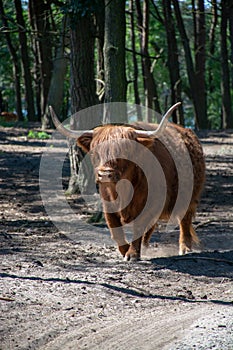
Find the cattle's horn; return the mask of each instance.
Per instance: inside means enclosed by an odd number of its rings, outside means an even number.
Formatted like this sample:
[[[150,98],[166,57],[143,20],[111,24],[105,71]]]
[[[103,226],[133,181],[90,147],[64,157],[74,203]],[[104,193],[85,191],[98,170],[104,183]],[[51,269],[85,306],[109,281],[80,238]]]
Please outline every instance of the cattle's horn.
[[[83,134],[86,133],[91,134],[94,132],[91,130],[72,130],[65,128],[59,120],[54,111],[52,107],[53,106],[49,106],[49,110],[54,124],[56,128],[60,133],[69,138],[73,138],[77,139],[79,137]]]
[[[168,121],[168,120],[170,116],[176,108],[181,105],[181,102],[178,102],[172,106],[165,114],[162,118],[162,119],[157,129],[152,131],[142,131],[140,130],[136,131],[137,134],[143,136],[156,136],[156,137],[161,135],[164,131],[167,125]]]

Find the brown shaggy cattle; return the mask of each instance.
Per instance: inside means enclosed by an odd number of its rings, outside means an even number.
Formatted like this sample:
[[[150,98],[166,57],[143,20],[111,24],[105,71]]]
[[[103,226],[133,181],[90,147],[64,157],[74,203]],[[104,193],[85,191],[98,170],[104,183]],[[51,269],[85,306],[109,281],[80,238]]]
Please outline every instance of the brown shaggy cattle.
[[[6,122],[17,122],[18,120],[18,115],[15,113],[9,112],[3,111],[5,112],[1,112],[1,119],[2,119]]]
[[[55,125],[60,132],[69,137],[77,138],[78,145],[86,152],[90,152],[91,157],[95,172],[96,181],[99,185],[100,194],[103,204],[104,215],[112,237],[118,244],[119,251],[126,260],[135,260],[140,258],[141,243],[148,245],[151,236],[158,220],[164,220],[170,223],[178,223],[180,227],[179,248],[179,253],[184,254],[192,249],[192,242],[199,242],[192,225],[192,219],[195,213],[204,182],[205,176],[205,163],[201,145],[197,137],[192,130],[184,128],[172,123],[166,123],[173,110],[181,103],[176,103],[166,114],[159,125],[140,123],[133,125],[104,125],[82,133],[65,129],[58,120],[51,107],[50,111]],[[126,241],[123,225],[130,223],[133,227],[133,238],[131,244]]]

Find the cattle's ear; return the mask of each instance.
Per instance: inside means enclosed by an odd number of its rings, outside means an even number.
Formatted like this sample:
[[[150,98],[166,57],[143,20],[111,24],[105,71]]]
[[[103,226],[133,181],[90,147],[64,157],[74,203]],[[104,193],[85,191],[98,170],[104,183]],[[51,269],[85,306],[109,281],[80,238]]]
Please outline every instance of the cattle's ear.
[[[140,143],[144,146],[148,148],[149,148],[153,145],[154,141],[154,139],[149,137],[144,137],[146,138],[142,137],[137,137],[137,141]]]
[[[80,146],[85,152],[89,152],[90,148],[90,144],[92,140],[92,134],[86,133],[85,133],[77,139],[77,143],[79,147]]]

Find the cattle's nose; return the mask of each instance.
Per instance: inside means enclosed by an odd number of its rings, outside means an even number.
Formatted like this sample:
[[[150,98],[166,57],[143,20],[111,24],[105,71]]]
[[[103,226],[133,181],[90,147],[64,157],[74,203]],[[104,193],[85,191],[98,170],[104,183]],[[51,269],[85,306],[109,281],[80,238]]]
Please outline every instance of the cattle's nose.
[[[110,168],[105,168],[107,169],[99,169],[97,172],[97,181],[100,182],[115,182],[119,181],[119,174],[117,172]]]

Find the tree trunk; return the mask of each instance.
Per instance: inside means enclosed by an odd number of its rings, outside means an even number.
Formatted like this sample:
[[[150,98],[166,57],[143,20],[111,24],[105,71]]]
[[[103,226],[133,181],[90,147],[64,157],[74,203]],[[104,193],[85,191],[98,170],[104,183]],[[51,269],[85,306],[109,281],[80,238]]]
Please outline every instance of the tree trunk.
[[[69,40],[68,36],[64,35],[66,24],[66,18],[64,18],[63,23],[59,46],[57,48],[55,57],[53,61],[53,65],[52,76],[48,96],[45,114],[42,120],[42,128],[45,129],[51,126],[51,120],[48,108],[49,105],[53,106],[54,110],[59,116],[61,113],[64,97],[64,83],[67,70],[68,58],[69,57],[65,57],[65,48],[68,44]]]
[[[33,78],[35,89],[34,88],[35,94],[35,106],[37,118],[39,120],[41,120],[41,76],[40,72],[39,55],[40,57],[38,50],[39,50],[39,46],[37,43],[37,36],[34,34],[31,39],[32,43],[32,49],[34,57]],[[29,16],[30,23],[32,31],[36,34],[36,28],[35,17],[32,5],[33,1],[29,0],[28,4]]]
[[[104,69],[104,55],[103,51],[104,45],[104,29],[105,23],[104,25],[105,11],[105,5],[104,0],[99,0],[98,3],[98,7],[96,11],[96,19],[97,41],[97,92],[100,103],[104,102],[105,90],[105,85],[104,80],[105,82]]]
[[[217,4],[216,0],[212,0],[211,3],[211,13],[212,17],[211,24],[209,34],[209,50],[211,57],[214,55],[216,46],[216,31],[218,20],[218,11]],[[215,89],[214,80],[214,74],[215,74],[212,69],[211,59],[209,66],[208,75],[208,79],[209,93],[211,94],[213,93]]]
[[[156,84],[151,67],[151,61],[149,56],[148,45],[148,40],[149,30],[148,32],[149,24],[149,0],[145,0],[143,3],[143,11],[142,13],[140,0],[136,0],[136,5],[138,21],[138,25],[140,32],[140,43],[142,59],[142,67],[144,86],[145,93],[146,99],[145,104],[148,109],[147,112],[148,113],[147,118],[147,122],[152,122],[152,117],[153,113],[150,113],[150,109],[154,110],[160,113],[160,109],[158,97]]]
[[[229,1],[228,3],[228,7],[229,25],[230,39],[231,51],[230,55],[231,67],[231,89],[233,89],[233,2],[231,1]]]
[[[223,0],[221,2],[222,9],[221,16],[221,53],[222,81],[221,85],[222,93],[222,106],[223,120],[222,124],[223,128],[233,128],[233,119],[231,103],[230,84],[230,74],[228,60],[227,37],[227,25],[229,9],[227,1]]]
[[[43,127],[49,127],[49,121],[46,113],[48,94],[51,80],[52,72],[52,46],[50,30],[50,3],[43,0],[30,0],[29,3],[31,21],[33,25],[35,32],[36,38],[35,36],[36,49],[39,66],[41,87],[40,92],[41,93],[40,100],[40,108],[42,119],[42,123]]]
[[[94,24],[92,15],[87,14],[86,16],[77,18],[71,25],[70,35],[71,49],[71,113],[74,114],[79,111],[94,105],[98,104],[98,98],[96,93],[96,89],[94,69]],[[84,156],[81,150],[77,147],[76,142],[70,139],[70,151],[69,149],[70,158],[71,174],[67,193],[74,193],[79,190],[83,193],[88,192],[91,175],[89,171],[84,172],[82,178],[79,178],[78,174],[79,166]],[[76,120],[71,120],[71,127],[83,130],[89,129],[93,127],[93,118],[98,117],[90,112],[91,113],[87,113],[86,119]]]
[[[206,113],[203,112],[202,107],[202,102],[199,103],[200,93],[197,89],[196,73],[194,67],[188,36],[187,36],[183,20],[181,14],[178,0],[173,0],[173,4],[177,22],[177,24],[180,35],[184,50],[187,70],[188,77],[193,101],[195,114],[196,127],[199,128],[203,127],[206,128],[207,122]],[[202,94],[205,95],[205,91],[202,90]]]
[[[72,114],[94,105],[98,103],[98,99],[96,93],[96,89],[94,65],[94,27],[93,18],[90,16],[86,16],[78,20],[76,27],[71,29],[70,35],[71,45],[71,109]],[[84,125],[79,124],[79,129],[88,129],[92,125],[91,120],[86,120]]]
[[[125,19],[125,0],[113,1],[105,0],[105,35],[104,48],[105,94],[105,103],[116,102],[126,102],[126,90],[127,86],[126,82],[125,61],[125,34],[126,30]],[[115,107],[115,103],[106,107],[104,120],[109,122],[113,121],[122,122],[127,122],[127,113],[125,104],[121,104],[121,110]]]
[[[217,2],[216,0],[212,0],[211,3],[211,13],[212,17],[209,35],[209,47],[211,55],[213,55],[215,51],[216,41],[216,30],[218,19],[218,15]]]
[[[171,7],[171,0],[164,0],[163,3],[163,9],[165,21],[165,25],[167,38],[168,50],[168,60],[167,62],[169,71],[171,90],[171,105],[182,100],[181,95],[181,81],[179,63],[178,50],[175,30]],[[173,122],[179,124],[184,125],[184,120],[183,109],[181,105],[180,108],[173,113]]]
[[[25,86],[25,90],[28,118],[29,121],[34,121],[36,120],[34,104],[34,100],[32,82],[31,74],[30,69],[30,61],[28,53],[27,42],[26,31],[26,27],[25,22],[23,16],[21,1],[19,0],[14,0],[15,7],[16,11],[16,17],[19,30],[19,39],[21,54],[24,73]]]
[[[198,103],[198,111],[199,127],[202,129],[208,129],[207,108],[206,94],[205,73],[205,64],[206,60],[205,43],[206,32],[205,27],[205,13],[204,0],[198,0],[198,4],[196,16],[196,21],[195,25],[196,29],[195,32],[196,34],[194,39],[195,41],[195,72],[196,90],[197,96],[196,96]]]
[[[13,75],[15,78],[15,82],[16,102],[16,111],[20,121],[24,120],[23,119],[22,107],[21,94],[21,90],[20,83],[21,73],[19,61],[16,49],[15,48],[12,43],[10,35],[8,31],[6,30],[5,35],[9,51],[11,55],[13,63]],[[0,0],[0,15],[4,26],[7,30],[8,24],[7,17],[5,16],[3,4],[2,0]]]
[[[136,48],[135,33],[134,14],[134,0],[130,0],[129,8],[130,14],[130,35],[132,44],[131,49],[132,49],[133,69],[134,74],[133,79],[134,95],[134,99],[136,106],[137,104],[136,110],[137,108],[137,118],[140,122],[142,119],[142,115],[141,111],[140,104],[141,103],[140,98],[138,86],[138,66],[136,54]]]

